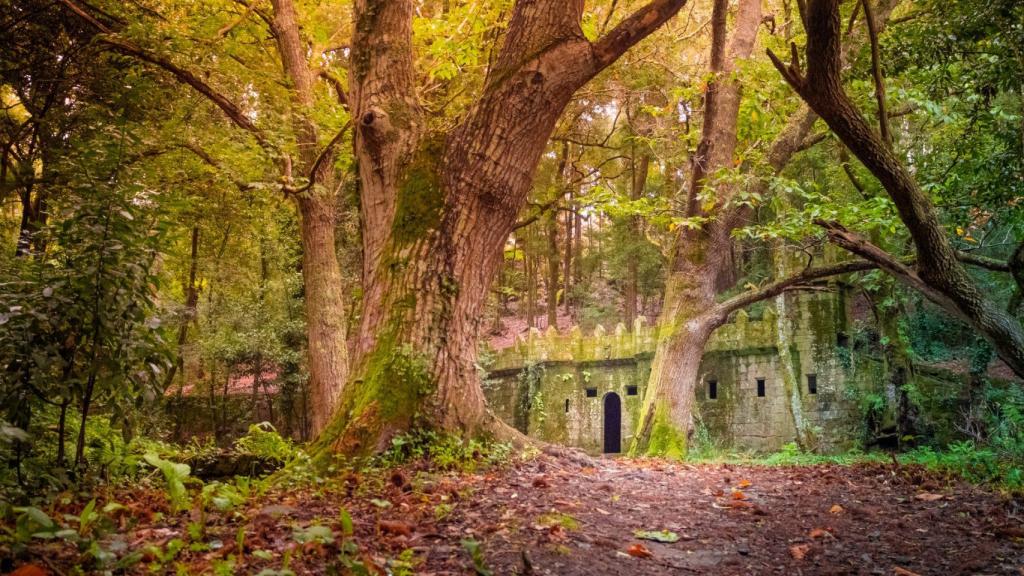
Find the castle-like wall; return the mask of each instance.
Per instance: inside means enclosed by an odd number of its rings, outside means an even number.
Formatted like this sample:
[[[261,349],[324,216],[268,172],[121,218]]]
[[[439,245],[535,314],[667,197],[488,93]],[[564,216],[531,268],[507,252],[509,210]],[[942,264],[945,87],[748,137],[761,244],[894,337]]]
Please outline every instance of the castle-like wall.
[[[724,448],[769,451],[798,440],[807,447],[834,451],[851,446],[860,435],[859,413],[852,387],[880,383],[877,363],[852,362],[844,344],[846,315],[844,299],[833,292],[781,296],[756,319],[741,311],[714,333],[707,345],[696,390],[698,420],[713,442]],[[601,452],[604,429],[603,399],[610,392],[622,399],[621,433],[624,450],[631,440],[659,334],[657,329],[639,318],[631,333],[621,323],[612,333],[599,326],[592,334],[584,335],[577,328],[566,334],[533,330],[510,348],[495,353],[484,388],[493,410],[525,433],[547,441],[576,446],[595,453]],[[717,398],[709,397],[711,381],[716,383]],[[758,396],[758,380],[763,380],[764,396]],[[808,375],[814,379],[815,389],[809,388]]]

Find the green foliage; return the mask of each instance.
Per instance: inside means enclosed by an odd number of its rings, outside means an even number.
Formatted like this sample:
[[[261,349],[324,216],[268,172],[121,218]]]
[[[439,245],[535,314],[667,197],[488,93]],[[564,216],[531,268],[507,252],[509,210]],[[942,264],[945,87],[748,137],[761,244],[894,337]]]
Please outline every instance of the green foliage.
[[[442,470],[458,470],[466,472],[501,464],[507,461],[512,452],[511,446],[507,444],[475,439],[466,439],[451,435],[438,433],[427,430],[420,430],[394,438],[390,449],[377,459],[378,464],[385,467],[391,467],[412,461],[425,461]]]
[[[286,463],[290,461],[296,456],[297,450],[293,442],[289,439],[283,438],[269,422],[256,423],[249,426],[248,433],[235,441],[235,448],[237,452],[252,455],[262,459],[270,460],[282,463]]]
[[[190,501],[187,490],[184,484],[191,474],[191,469],[187,464],[177,463],[165,460],[153,453],[144,455],[145,460],[163,474],[166,484],[167,495],[173,512],[179,512],[189,507]]]
[[[467,551],[473,564],[475,573],[479,576],[492,576],[493,572],[487,567],[486,560],[481,544],[477,541],[473,539],[465,539],[461,541],[462,548]]]

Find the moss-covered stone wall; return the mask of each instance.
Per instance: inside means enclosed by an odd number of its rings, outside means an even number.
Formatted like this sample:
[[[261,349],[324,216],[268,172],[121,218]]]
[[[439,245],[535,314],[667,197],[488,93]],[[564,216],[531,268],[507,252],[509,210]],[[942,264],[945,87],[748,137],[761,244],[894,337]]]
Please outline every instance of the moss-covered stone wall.
[[[741,311],[714,333],[705,350],[697,393],[698,420],[715,444],[725,448],[770,452],[794,440],[810,450],[835,451],[851,447],[860,436],[861,423],[856,390],[878,387],[882,381],[879,363],[856,359],[844,346],[847,312],[841,289],[831,291],[787,295],[766,310],[761,318],[751,318]],[[604,433],[604,395],[615,392],[622,400],[621,434],[624,446],[629,446],[659,333],[640,318],[631,333],[621,325],[609,333],[599,326],[592,335],[534,331],[510,348],[496,353],[484,390],[493,410],[523,432],[546,441],[579,447],[594,453],[601,453]],[[709,397],[712,380],[718,395]],[[759,380],[763,380],[763,396],[758,396]],[[815,390],[809,386],[808,376],[814,377]]]

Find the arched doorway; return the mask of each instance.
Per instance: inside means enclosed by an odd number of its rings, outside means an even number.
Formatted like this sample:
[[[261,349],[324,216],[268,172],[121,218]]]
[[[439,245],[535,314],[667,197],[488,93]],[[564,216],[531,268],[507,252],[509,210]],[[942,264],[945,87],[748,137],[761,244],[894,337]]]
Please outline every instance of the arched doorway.
[[[604,435],[603,453],[621,453],[621,400],[618,394],[614,392],[610,392],[604,396]]]

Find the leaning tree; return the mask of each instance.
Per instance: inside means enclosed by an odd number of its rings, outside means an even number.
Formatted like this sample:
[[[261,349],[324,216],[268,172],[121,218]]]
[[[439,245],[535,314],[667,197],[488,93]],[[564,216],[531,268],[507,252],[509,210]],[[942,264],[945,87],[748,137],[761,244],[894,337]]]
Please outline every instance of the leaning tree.
[[[693,158],[689,186],[686,192],[685,215],[695,225],[679,227],[675,237],[666,280],[666,293],[659,321],[659,338],[631,452],[637,454],[680,456],[685,455],[687,435],[692,430],[695,392],[703,352],[711,335],[739,308],[763,300],[829,275],[853,271],[846,266],[811,268],[719,303],[717,296],[736,284],[732,234],[752,218],[751,199],[767,196],[771,177],[778,175],[798,153],[822,139],[810,134],[818,116],[808,106],[799,106],[785,118],[777,135],[766,147],[764,164],[737,161],[739,114],[745,90],[736,66],[751,57],[763,19],[760,1],[742,0],[739,4],[729,34],[728,1],[714,1],[711,24],[710,77],[705,95],[701,139]],[[883,0],[876,8],[872,25],[882,26],[899,0]],[[853,18],[847,33],[855,47],[866,41],[864,27],[855,27]],[[718,175],[729,170],[744,173],[743,183]],[[859,262],[851,267],[863,270]]]
[[[787,82],[808,105],[824,120],[841,141],[871,172],[885,189],[907,229],[916,251],[916,264],[908,265],[859,235],[833,222],[819,221],[833,243],[877,265],[896,279],[971,326],[990,343],[1002,360],[1019,376],[1024,377],[1024,330],[1019,320],[984,294],[966,271],[941,222],[935,205],[919,184],[910,163],[891,144],[884,102],[884,89],[876,56],[874,66],[880,124],[878,131],[873,128],[846,92],[842,82],[843,69],[840,0],[812,0],[802,12],[807,32],[806,71],[802,68],[797,47],[792,45],[792,61],[787,65],[769,51],[769,56]]]

